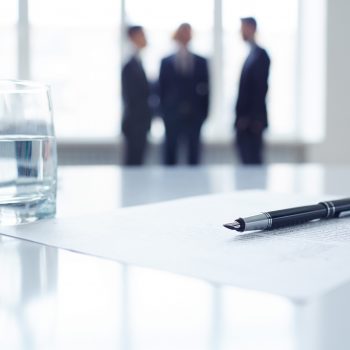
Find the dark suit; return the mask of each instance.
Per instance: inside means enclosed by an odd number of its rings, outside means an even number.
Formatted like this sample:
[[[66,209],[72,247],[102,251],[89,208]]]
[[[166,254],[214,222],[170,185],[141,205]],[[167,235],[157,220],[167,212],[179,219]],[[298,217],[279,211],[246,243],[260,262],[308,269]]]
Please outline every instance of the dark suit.
[[[177,56],[172,55],[163,59],[161,63],[159,82],[160,106],[165,128],[164,163],[168,165],[175,165],[178,161],[178,150],[180,141],[184,141],[187,149],[187,162],[190,164],[198,164],[200,159],[200,134],[202,125],[208,114],[209,96],[209,82],[207,62],[205,58],[190,53],[191,63],[191,68],[186,72],[180,71],[176,64]]]
[[[262,164],[263,139],[263,131],[268,125],[266,102],[266,97],[268,89],[268,79],[270,63],[269,57],[265,50],[253,43],[250,52],[243,66],[240,79],[238,97],[236,105],[236,119],[235,123],[236,133],[236,139],[238,150],[242,163],[247,164]]]
[[[124,110],[122,122],[122,131],[125,137],[125,150],[124,163],[127,165],[140,165],[143,163],[147,140],[147,135],[150,128],[151,120],[151,113],[149,103],[150,88],[143,68],[140,61],[136,57],[132,57],[124,66],[122,72],[122,93],[124,106]]]

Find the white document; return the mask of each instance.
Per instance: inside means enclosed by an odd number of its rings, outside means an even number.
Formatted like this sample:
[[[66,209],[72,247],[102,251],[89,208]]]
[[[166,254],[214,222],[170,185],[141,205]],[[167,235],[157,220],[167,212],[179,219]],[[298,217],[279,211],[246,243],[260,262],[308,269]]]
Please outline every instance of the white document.
[[[56,247],[114,260],[119,262],[169,271],[211,281],[215,283],[268,292],[292,298],[301,301],[313,296],[320,295],[350,281],[350,218],[333,219],[272,231],[243,233],[238,234],[223,227],[223,223],[231,222],[238,217],[252,215],[265,211],[280,209],[293,206],[313,204],[325,199],[324,197],[276,194],[262,191],[245,191],[226,194],[203,196],[155,204],[122,209],[115,212],[77,218],[55,219],[14,227],[0,227],[0,233]]]

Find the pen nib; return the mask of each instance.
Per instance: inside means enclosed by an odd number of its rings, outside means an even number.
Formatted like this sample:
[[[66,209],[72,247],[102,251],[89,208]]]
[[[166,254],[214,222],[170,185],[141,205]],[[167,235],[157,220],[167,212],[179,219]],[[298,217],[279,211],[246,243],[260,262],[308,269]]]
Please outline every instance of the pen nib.
[[[234,230],[239,230],[241,227],[240,223],[236,221],[233,221],[235,222],[224,224],[223,226],[229,229]]]

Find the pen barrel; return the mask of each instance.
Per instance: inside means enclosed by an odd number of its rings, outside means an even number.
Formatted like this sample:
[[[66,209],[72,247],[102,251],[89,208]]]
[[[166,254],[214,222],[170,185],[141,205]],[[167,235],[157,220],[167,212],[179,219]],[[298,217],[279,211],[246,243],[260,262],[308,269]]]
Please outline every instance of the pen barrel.
[[[322,203],[319,204],[299,207],[273,211],[264,214],[271,217],[269,228],[267,229],[273,229],[288,226],[300,224],[317,219],[326,218],[329,212],[326,206]]]

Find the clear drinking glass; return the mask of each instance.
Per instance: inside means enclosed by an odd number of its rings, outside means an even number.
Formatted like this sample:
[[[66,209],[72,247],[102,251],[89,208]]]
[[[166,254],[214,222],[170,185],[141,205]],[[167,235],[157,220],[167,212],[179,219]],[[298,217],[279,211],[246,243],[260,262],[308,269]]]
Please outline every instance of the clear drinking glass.
[[[25,81],[0,80],[0,225],[7,225],[32,222],[42,218],[54,217],[56,210],[57,152],[54,131],[50,90],[47,85]]]

